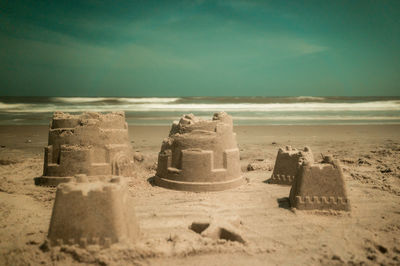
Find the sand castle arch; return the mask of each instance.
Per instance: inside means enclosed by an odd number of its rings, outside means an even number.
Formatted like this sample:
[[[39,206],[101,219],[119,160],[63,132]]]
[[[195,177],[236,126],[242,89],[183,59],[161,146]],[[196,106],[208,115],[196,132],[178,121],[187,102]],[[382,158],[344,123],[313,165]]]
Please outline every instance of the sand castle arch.
[[[132,165],[131,160],[127,155],[125,152],[118,152],[114,157],[112,161],[111,162],[112,171],[112,175],[121,176],[128,176],[132,174]]]

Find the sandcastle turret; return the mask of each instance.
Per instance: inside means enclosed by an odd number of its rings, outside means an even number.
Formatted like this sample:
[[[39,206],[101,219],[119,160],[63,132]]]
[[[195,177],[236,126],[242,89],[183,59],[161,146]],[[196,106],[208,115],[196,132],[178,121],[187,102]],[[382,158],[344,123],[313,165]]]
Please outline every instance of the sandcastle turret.
[[[303,162],[314,162],[313,155],[310,148],[306,147],[302,150],[298,150],[290,146],[286,146],[285,149],[279,148],[275,163],[275,164],[271,178],[268,183],[288,185],[292,185],[295,177]]]
[[[342,171],[338,160],[332,160],[332,158],[327,155],[321,163],[316,163],[304,162],[300,168],[291,189],[289,199],[292,207],[301,210],[329,210],[350,211],[350,204],[347,195]]]
[[[74,115],[67,113],[55,112],[49,128],[48,145],[45,149],[44,153],[44,167],[43,176],[35,179],[35,184],[40,185],[55,186],[60,183],[70,181],[73,176],[77,174],[85,174],[89,176],[104,175],[131,176],[133,169],[133,151],[129,140],[128,129],[124,112],[112,112],[103,114],[92,112],[88,112],[78,115]]]
[[[121,177],[106,178],[102,181],[88,182],[88,178],[84,175],[77,175],[76,180],[66,183],[60,184],[57,189],[48,235],[49,242],[51,246],[62,245],[72,245],[76,244],[84,247],[87,245],[98,245],[107,247],[114,243],[132,243],[139,237],[139,229],[135,214],[134,207],[129,199],[126,185],[124,181]]]
[[[163,141],[160,153],[159,152],[157,173],[155,177],[155,184],[171,189],[191,191],[215,191],[228,189],[238,186],[243,183],[242,173],[241,175],[239,150],[236,141],[236,135],[233,131],[233,124],[231,116],[223,112],[214,114],[212,120],[203,120],[196,117],[192,114],[184,115],[179,122],[174,122],[168,138]]]

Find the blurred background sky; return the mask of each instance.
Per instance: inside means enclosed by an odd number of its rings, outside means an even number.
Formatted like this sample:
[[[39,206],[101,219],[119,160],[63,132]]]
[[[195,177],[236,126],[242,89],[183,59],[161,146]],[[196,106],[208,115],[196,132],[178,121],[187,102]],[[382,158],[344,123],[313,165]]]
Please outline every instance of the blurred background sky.
[[[235,1],[36,1],[6,1],[0,1],[0,95],[47,96],[281,96],[297,95],[340,96],[400,95],[400,1]]]

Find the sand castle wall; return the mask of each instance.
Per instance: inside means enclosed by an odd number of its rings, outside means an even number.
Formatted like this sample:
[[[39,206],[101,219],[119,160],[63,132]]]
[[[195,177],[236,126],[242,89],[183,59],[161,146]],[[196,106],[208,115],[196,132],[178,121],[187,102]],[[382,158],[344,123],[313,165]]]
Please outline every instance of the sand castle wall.
[[[243,180],[241,175],[239,151],[236,141],[236,135],[233,131],[233,127],[232,118],[224,112],[215,114],[212,120],[202,120],[197,118],[193,115],[186,115],[182,117],[180,121],[173,124],[168,138],[164,140],[159,155],[157,173],[155,179],[156,184],[165,187],[173,189],[195,191],[204,191],[221,190],[237,186],[241,184]]]
[[[303,162],[314,162],[313,155],[310,148],[306,147],[302,150],[298,150],[289,146],[286,146],[285,149],[280,148],[277,155],[272,175],[269,183],[288,185],[292,185],[296,175],[300,168]]]
[[[312,163],[304,163],[301,167],[296,177],[291,189],[289,198],[292,207],[301,210],[337,210],[350,211],[350,204],[347,195],[342,171],[338,161],[337,160],[333,160],[329,157],[326,157],[323,162],[311,164]]]
[[[101,181],[87,182],[85,176],[81,174],[76,182],[74,181],[58,185],[48,234],[48,238],[51,245],[77,244],[83,247],[87,245],[94,244],[107,247],[116,242],[134,242],[139,234],[139,230],[132,202],[129,198],[125,182],[119,177],[115,177],[105,182]]]
[[[103,114],[91,112],[75,115],[59,112],[55,112],[49,128],[48,146],[45,149],[43,178],[36,180],[38,184],[43,183],[51,185],[52,181],[56,185],[63,180],[67,180],[76,174],[97,175],[108,175],[131,176],[133,169],[133,153],[129,138],[127,125],[124,112],[114,112]]]

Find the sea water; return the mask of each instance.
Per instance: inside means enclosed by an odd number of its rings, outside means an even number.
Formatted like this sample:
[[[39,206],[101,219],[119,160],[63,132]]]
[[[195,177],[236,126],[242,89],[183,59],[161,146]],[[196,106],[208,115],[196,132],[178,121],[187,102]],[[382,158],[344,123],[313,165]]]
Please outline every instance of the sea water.
[[[233,116],[235,125],[307,125],[330,124],[400,124],[400,97],[320,97],[301,96],[297,97],[186,97],[164,98],[106,97],[0,97],[0,125],[33,125],[48,124],[54,111],[71,112],[95,111],[101,112],[121,110],[125,112],[128,125],[170,125],[174,120],[178,120],[183,114],[192,113],[202,118],[210,119],[215,112],[224,111]]]

